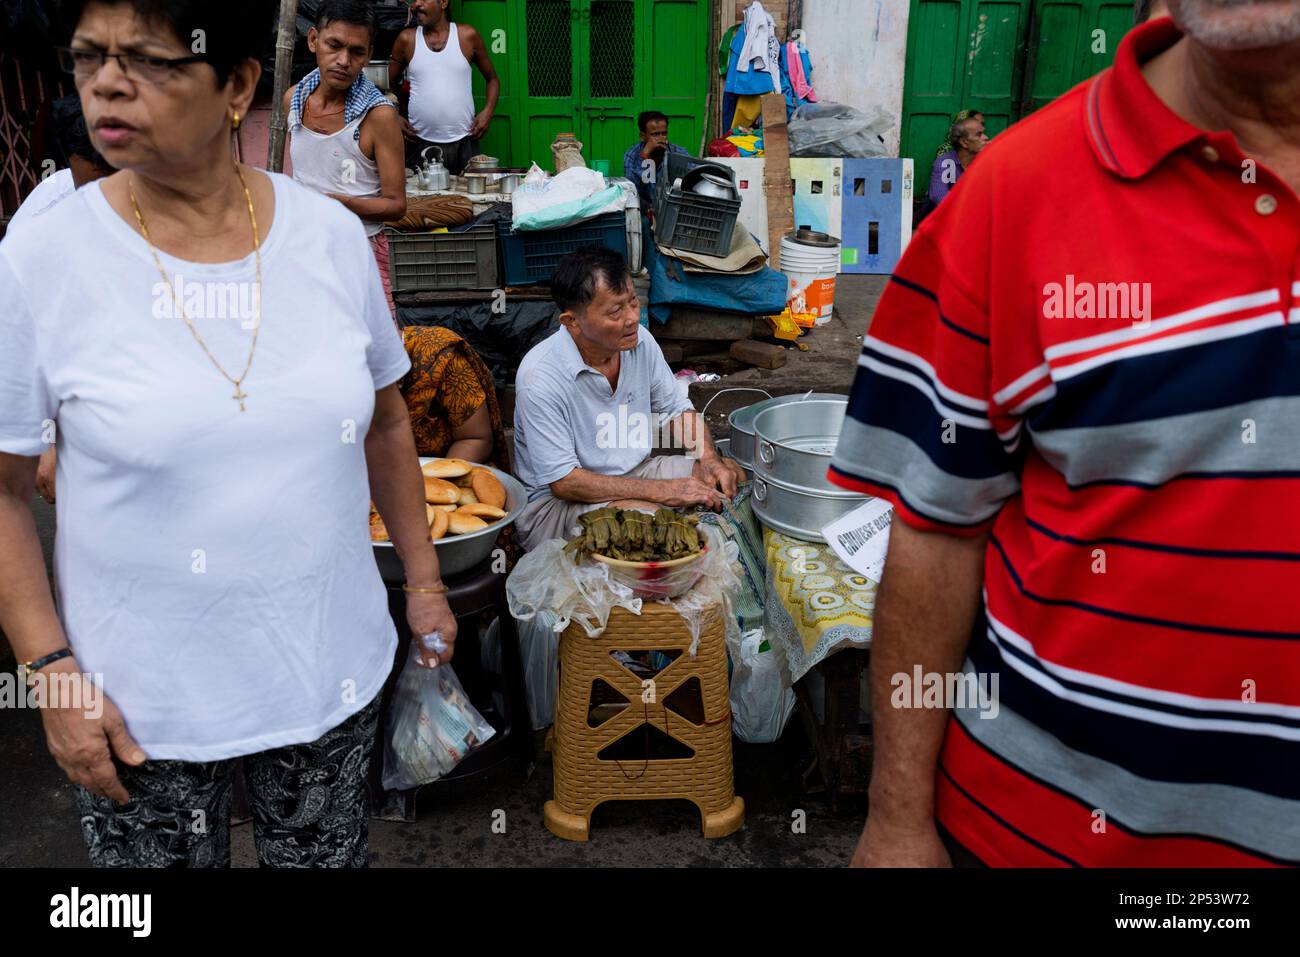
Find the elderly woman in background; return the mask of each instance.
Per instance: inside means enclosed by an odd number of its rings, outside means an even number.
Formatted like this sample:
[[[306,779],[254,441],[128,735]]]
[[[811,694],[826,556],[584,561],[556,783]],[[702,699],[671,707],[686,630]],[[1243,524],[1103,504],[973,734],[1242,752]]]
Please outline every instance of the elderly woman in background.
[[[398,385],[407,404],[418,452],[420,456],[458,458],[481,464],[492,464],[505,471],[510,471],[502,419],[493,378],[485,362],[462,337],[444,327],[410,325],[402,329],[403,342],[411,362],[411,369]]]
[[[291,181],[234,163],[231,139],[255,92],[271,6],[255,0],[82,0],[65,5],[76,30],[60,58],[75,80],[96,148],[119,172],[80,191],[0,245],[0,565],[0,622],[32,683],[60,672],[88,676],[105,694],[102,712],[55,702],[42,710],[49,749],[73,782],[91,861],[98,866],[226,865],[229,861],[229,813],[234,759],[245,755],[260,863],[284,866],[365,866],[367,859],[367,768],[376,730],[378,697],[392,666],[397,639],[365,525],[370,498],[382,513],[407,573],[407,617],[413,634],[456,638],[426,520],[422,484],[406,408],[396,384],[409,368],[361,222],[341,205]],[[57,615],[29,506],[40,453],[58,435]],[[451,658],[451,649],[424,657],[428,666]],[[196,30],[204,31],[204,53],[190,50]]]

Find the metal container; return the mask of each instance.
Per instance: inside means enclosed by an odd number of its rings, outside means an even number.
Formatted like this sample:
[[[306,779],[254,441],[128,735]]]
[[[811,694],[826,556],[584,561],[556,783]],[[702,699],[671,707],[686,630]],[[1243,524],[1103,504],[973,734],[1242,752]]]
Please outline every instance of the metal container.
[[[485,194],[487,190],[487,175],[482,173],[470,173],[466,172],[463,177],[466,184],[466,192],[472,195],[478,195]]]
[[[498,183],[501,194],[506,195],[510,195],[514,193],[523,178],[522,174],[516,173],[507,173],[500,176]]]
[[[382,91],[389,92],[388,60],[372,60],[363,67],[364,74]]]
[[[715,174],[703,173],[692,188],[694,193],[715,198],[732,200],[737,198],[737,191],[729,180]]]
[[[864,503],[870,497],[847,491],[830,492],[794,488],[775,480],[758,475],[754,477],[752,502],[754,513],[764,525],[778,532],[803,541],[825,542],[821,529]]]
[[[499,535],[517,519],[527,502],[527,493],[521,483],[511,475],[491,466],[482,466],[492,472],[507,490],[506,517],[481,530],[464,535],[445,537],[435,543],[441,574],[444,578],[466,572],[482,563],[490,557]],[[405,582],[405,572],[401,561],[391,542],[374,542],[373,549],[382,578],[388,583]],[[421,466],[436,459],[420,458]]]
[[[470,159],[465,168],[466,172],[495,172],[499,170],[500,166],[500,158],[480,154]]]
[[[754,419],[755,446],[754,471],[760,477],[776,481],[788,487],[820,492],[835,492],[840,491],[826,477],[847,410],[847,397],[837,397],[782,404],[762,410]]]
[[[797,393],[795,394],[772,397],[744,408],[733,411],[729,416],[731,456],[748,469],[753,469],[755,453],[754,420],[761,412],[774,406],[797,402],[826,399],[844,398],[834,394],[812,393]]]

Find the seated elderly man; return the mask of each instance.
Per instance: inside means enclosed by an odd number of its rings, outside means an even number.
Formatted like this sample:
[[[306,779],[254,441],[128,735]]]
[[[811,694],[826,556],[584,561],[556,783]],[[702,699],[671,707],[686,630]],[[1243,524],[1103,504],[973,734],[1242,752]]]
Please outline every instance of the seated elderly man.
[[[516,524],[526,550],[552,538],[570,539],[580,533],[579,515],[602,506],[654,510],[661,506],[721,508],[724,496],[731,498],[744,474],[736,463],[719,458],[704,422],[680,390],[655,340],[640,324],[640,306],[624,258],[609,250],[589,247],[568,255],[558,266],[552,285],[562,328],[527,353],[516,376],[515,459],[517,476],[528,487],[529,501]],[[664,436],[664,444],[687,453],[650,457],[656,436]]]

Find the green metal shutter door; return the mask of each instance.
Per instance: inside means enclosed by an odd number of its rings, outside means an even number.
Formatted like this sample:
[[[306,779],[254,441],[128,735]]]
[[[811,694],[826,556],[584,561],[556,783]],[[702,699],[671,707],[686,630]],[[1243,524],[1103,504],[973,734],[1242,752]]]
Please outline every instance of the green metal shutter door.
[[[953,116],[962,108],[982,110],[991,136],[1016,120],[1028,29],[1030,0],[913,0],[909,28],[901,155],[913,157],[918,183],[927,183],[937,146],[944,140]],[[918,196],[925,189],[918,185]]]
[[[501,83],[501,95],[494,118],[480,146],[481,152],[501,158],[507,164],[515,154],[517,145],[516,126],[520,116],[523,99],[521,92],[522,77],[518,70],[521,59],[513,54],[519,42],[520,33],[516,28],[515,0],[461,0],[451,8],[453,22],[472,24],[484,39]],[[472,70],[476,110],[482,110],[486,104],[485,85],[481,75],[476,68]],[[506,46],[503,52],[499,49],[502,43]]]
[[[672,141],[696,152],[704,127],[708,84],[710,0],[460,0],[452,6],[453,19],[475,25],[487,44],[503,86],[496,115],[480,149],[516,167],[535,161],[548,170],[552,168],[550,146],[558,132],[575,132],[584,143],[587,160],[609,159],[613,174],[621,173],[622,154],[639,136],[635,116],[644,109],[658,109],[670,117]],[[474,90],[479,109],[485,103],[483,82],[475,70]]]
[[[1111,64],[1118,44],[1132,26],[1132,5],[1126,0],[1039,0],[1036,12],[1035,36],[1031,53],[1023,116],[1035,110]]]

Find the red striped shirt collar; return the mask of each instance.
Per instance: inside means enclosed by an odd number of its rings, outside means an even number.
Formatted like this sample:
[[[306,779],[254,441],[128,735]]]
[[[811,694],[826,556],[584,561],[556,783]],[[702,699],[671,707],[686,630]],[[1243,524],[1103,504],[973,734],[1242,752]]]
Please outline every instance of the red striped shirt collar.
[[[1120,43],[1113,66],[1099,74],[1090,84],[1084,99],[1085,123],[1090,143],[1099,162],[1112,173],[1126,179],[1138,179],[1190,142],[1212,135],[1190,124],[1173,113],[1156,95],[1141,73],[1141,65],[1176,42],[1182,35],[1170,18],[1161,17],[1132,29]]]

